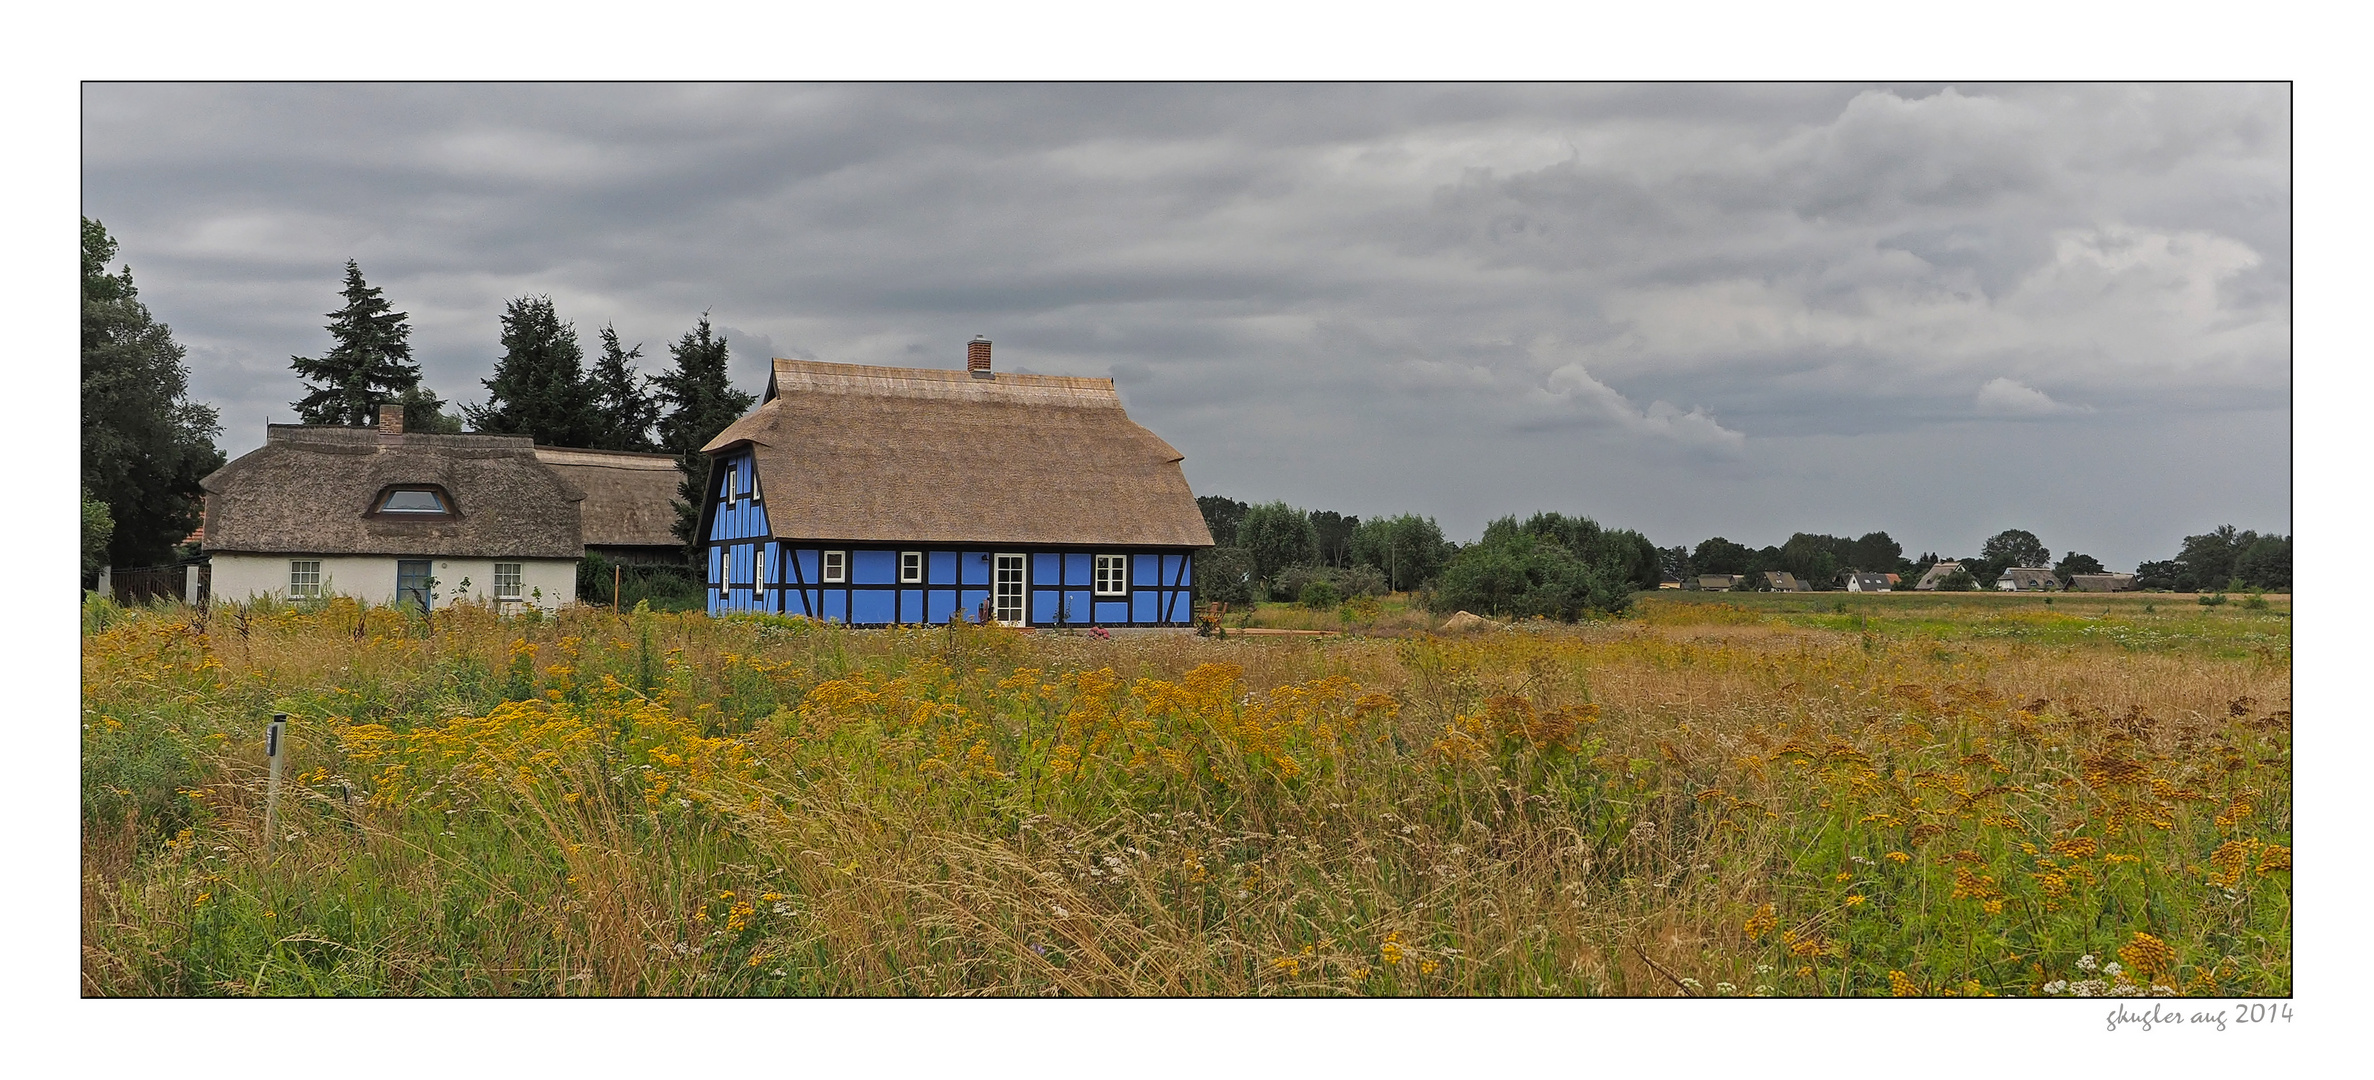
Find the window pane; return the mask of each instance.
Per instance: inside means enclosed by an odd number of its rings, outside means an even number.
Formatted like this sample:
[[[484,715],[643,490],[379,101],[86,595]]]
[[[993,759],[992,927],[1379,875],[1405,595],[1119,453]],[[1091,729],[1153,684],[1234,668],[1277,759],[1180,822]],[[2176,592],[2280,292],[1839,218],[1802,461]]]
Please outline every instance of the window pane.
[[[406,513],[444,513],[445,506],[436,492],[424,490],[398,490],[389,493],[381,508],[383,512]]]
[[[497,599],[520,599],[524,596],[522,567],[521,563],[495,563],[494,568],[494,592]]]

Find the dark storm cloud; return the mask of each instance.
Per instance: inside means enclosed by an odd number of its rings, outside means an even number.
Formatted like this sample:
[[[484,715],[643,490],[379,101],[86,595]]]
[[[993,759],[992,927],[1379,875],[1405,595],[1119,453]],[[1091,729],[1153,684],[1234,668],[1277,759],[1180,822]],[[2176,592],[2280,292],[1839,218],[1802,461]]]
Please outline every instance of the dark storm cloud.
[[[765,355],[952,368],[971,334],[992,336],[1003,368],[1116,376],[1134,414],[1182,450],[1198,490],[1370,513],[1419,510],[1470,536],[1489,515],[1554,507],[1640,528],[1663,544],[1886,528],[1911,547],[1971,552],[1988,532],[2017,526],[2121,564],[2172,553],[2176,536],[2220,523],[2288,530],[2290,103],[2284,86],[923,85],[188,86],[94,84],[84,93],[85,209],[116,232],[146,297],[189,347],[196,392],[224,406],[227,449],[246,450],[297,393],[286,357],[317,352],[346,257],[411,314],[430,385],[452,398],[481,397],[504,299],[547,292],[586,338],[611,321],[654,369],[702,311],[728,332],[742,384],[763,385]],[[2136,502],[2113,514],[2092,496],[2108,483]]]

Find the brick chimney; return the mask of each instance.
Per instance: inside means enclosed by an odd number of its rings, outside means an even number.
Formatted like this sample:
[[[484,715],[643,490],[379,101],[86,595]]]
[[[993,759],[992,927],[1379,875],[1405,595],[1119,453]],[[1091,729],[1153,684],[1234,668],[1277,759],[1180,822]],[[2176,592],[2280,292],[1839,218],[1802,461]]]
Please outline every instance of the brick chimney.
[[[378,429],[381,435],[401,435],[403,431],[403,406],[396,404],[381,404],[378,413]]]
[[[994,377],[991,367],[991,342],[986,338],[976,335],[974,339],[968,343],[968,370],[973,377],[986,379]]]

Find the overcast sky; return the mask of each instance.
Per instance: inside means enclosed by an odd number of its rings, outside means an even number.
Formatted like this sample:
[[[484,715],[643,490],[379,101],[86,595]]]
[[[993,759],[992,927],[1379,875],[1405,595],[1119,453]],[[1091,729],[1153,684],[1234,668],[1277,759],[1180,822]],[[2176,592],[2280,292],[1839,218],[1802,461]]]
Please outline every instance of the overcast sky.
[[[1115,377],[1134,418],[1180,449],[1196,492],[1361,514],[1428,513],[1463,540],[1493,517],[1550,508],[1640,530],[1661,545],[1886,530],[1913,553],[1974,554],[1988,534],[2015,527],[2127,570],[2218,524],[2290,533],[2291,102],[2284,85],[405,85],[88,84],[83,95],[83,209],[117,236],[145,300],[188,349],[194,396],[221,407],[227,453],[251,450],[300,393],[288,357],[321,353],[347,258],[410,317],[427,384],[451,400],[482,401],[506,299],[548,293],[591,350],[610,322],[655,371],[704,309],[730,338],[737,381],[759,391],[767,357],[955,368],[972,334],[992,337],[1001,369]]]

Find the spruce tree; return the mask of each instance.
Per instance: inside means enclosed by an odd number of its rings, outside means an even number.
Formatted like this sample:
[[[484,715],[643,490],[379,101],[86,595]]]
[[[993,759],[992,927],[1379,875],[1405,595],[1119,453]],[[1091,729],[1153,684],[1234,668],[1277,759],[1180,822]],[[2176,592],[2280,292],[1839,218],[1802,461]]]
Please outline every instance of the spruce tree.
[[[203,512],[199,479],[222,465],[224,458],[213,442],[220,431],[216,409],[189,401],[184,350],[139,300],[128,266],[112,276],[106,269],[119,249],[102,224],[85,217],[81,225],[81,487],[90,500],[102,504],[113,527],[104,544],[108,562],[120,566],[153,565],[172,559],[174,545],[199,524]],[[94,519],[86,505],[86,526]]]
[[[484,433],[529,435],[539,444],[569,447],[592,447],[601,420],[595,413],[595,388],[584,375],[581,349],[573,325],[560,320],[550,297],[521,297],[510,301],[500,321],[503,352],[492,378],[482,381],[490,394],[486,405],[463,407],[473,429]]]
[[[421,372],[410,356],[408,313],[393,310],[379,288],[367,286],[355,261],[346,263],[345,307],[328,315],[334,320],[326,327],[334,339],[333,350],[319,358],[291,356],[291,366],[304,381],[305,397],[293,403],[303,424],[364,426],[375,424],[377,407],[418,386]]]
[[[756,402],[755,396],[735,389],[729,381],[727,339],[713,334],[707,313],[703,313],[696,327],[669,349],[676,367],[653,378],[658,400],[667,411],[658,423],[660,449],[675,455],[681,474],[676,535],[685,544],[687,557],[696,563],[698,507],[707,496],[703,489],[708,467],[700,448],[749,410]]]
[[[592,445],[600,449],[648,452],[656,449],[650,432],[659,419],[660,406],[630,362],[641,358],[640,344],[631,349],[623,349],[613,326],[607,325],[600,331],[603,347],[591,377],[595,393],[595,412],[603,421]]]

